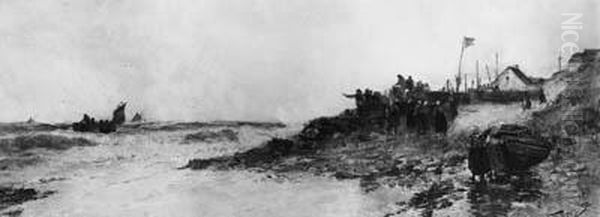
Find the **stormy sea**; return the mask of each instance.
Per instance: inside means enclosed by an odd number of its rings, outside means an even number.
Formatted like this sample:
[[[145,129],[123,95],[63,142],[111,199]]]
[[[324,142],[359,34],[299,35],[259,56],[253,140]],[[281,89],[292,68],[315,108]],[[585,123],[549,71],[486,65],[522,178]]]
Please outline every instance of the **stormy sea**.
[[[306,210],[321,211],[346,207],[346,203],[359,203],[362,199],[352,183],[336,182],[327,178],[307,177],[291,182],[269,179],[267,174],[257,173],[250,171],[195,171],[178,169],[190,159],[223,156],[253,148],[273,137],[283,137],[295,130],[291,127],[284,127],[279,124],[209,123],[148,123],[123,126],[119,133],[111,134],[77,133],[70,130],[48,130],[42,125],[23,123],[3,124],[0,142],[0,181],[3,191],[0,208],[5,208],[20,200],[36,199],[3,212],[4,215],[39,216],[235,216],[243,213],[254,216],[278,216],[284,213],[296,212],[306,214]],[[322,204],[323,200],[335,199],[332,203]],[[21,189],[35,189],[30,192]],[[14,193],[13,198],[7,197]]]
[[[425,143],[436,143],[432,137],[393,139],[385,135],[371,134],[368,139],[351,140],[344,137],[344,145],[306,155],[283,157],[274,164],[268,163],[242,162],[240,166],[194,167],[190,160],[227,158],[262,146],[277,138],[288,138],[302,130],[303,124],[235,122],[188,123],[174,122],[151,122],[122,125],[116,133],[104,134],[75,132],[52,125],[33,123],[2,124],[0,143],[0,186],[2,197],[0,203],[1,214],[7,216],[270,216],[535,216],[566,212],[569,203],[573,207],[568,212],[576,214],[581,212],[591,216],[599,213],[590,204],[581,204],[580,178],[572,175],[586,168],[574,162],[565,162],[564,173],[551,172],[556,165],[548,161],[522,177],[496,184],[482,185],[471,182],[466,159],[461,151]],[[479,125],[523,121],[532,113],[522,113],[519,104],[509,105],[474,105],[461,108],[456,122],[450,130],[450,136]],[[395,160],[389,162],[386,155]],[[389,165],[397,169],[385,169]],[[264,158],[255,161],[267,162]]]

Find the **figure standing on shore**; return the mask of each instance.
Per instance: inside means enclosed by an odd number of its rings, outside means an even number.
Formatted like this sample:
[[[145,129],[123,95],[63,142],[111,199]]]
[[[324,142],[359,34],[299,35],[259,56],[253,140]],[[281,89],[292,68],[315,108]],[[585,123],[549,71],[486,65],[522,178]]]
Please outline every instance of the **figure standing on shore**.
[[[346,97],[349,98],[353,98],[355,99],[355,103],[358,110],[361,106],[362,107],[364,101],[364,97],[362,91],[360,89],[356,89],[355,94],[342,94]]]
[[[526,110],[531,109],[531,102],[528,96],[527,95],[524,99],[523,104],[523,110]]]
[[[416,125],[416,113],[415,111],[418,104],[417,102],[412,99],[408,99],[408,101],[406,104],[406,124],[407,130],[411,130],[415,129]]]
[[[446,133],[447,129],[447,119],[444,110],[444,108],[440,102],[439,101],[435,104],[437,104],[435,111],[435,131],[438,133]]]
[[[429,108],[427,102],[428,101],[419,101],[419,102],[416,109],[415,110],[416,114],[415,116],[417,124],[417,131],[419,134],[423,134],[427,133],[429,125],[429,120],[428,116],[430,112],[429,113]]]
[[[420,133],[422,128],[421,124],[422,124],[420,112],[422,107],[422,105],[421,101],[417,101],[414,108],[413,113],[414,123],[414,127],[417,133]]]
[[[406,88],[410,93],[413,90],[414,86],[414,82],[411,75],[410,77],[409,75],[408,80],[407,78],[405,85],[406,83]]]
[[[393,86],[399,86],[397,87],[404,88],[406,83],[406,82],[403,76],[399,74],[397,76],[397,81],[395,85]]]
[[[485,181],[485,175],[491,171],[491,167],[487,148],[485,144],[484,139],[486,138],[485,134],[480,133],[477,128],[469,137],[468,158],[468,167],[472,174],[471,181]]]
[[[427,105],[427,123],[428,129],[430,129],[434,132],[435,132],[436,126],[436,114],[438,105],[437,102],[432,101],[428,101]]]
[[[546,103],[547,100],[545,95],[543,91],[541,91],[541,93],[539,97],[540,104]]]

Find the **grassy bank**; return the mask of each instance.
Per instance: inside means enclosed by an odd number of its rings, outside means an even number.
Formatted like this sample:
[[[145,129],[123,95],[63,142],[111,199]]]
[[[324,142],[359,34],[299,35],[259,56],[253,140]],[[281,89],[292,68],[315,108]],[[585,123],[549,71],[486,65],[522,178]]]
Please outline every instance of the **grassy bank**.
[[[565,71],[555,74],[549,83],[555,86],[546,85],[547,90],[554,91],[554,100],[544,109],[533,114],[527,125],[538,130],[551,139],[555,147],[548,160],[534,169],[543,177],[545,195],[542,200],[542,206],[536,208],[540,213],[555,214],[559,216],[595,216],[600,214],[597,200],[599,196],[597,190],[600,186],[600,147],[600,143],[598,139],[599,126],[596,100],[598,95],[593,94],[600,84],[598,77],[599,64],[595,62],[586,62],[576,71]]]

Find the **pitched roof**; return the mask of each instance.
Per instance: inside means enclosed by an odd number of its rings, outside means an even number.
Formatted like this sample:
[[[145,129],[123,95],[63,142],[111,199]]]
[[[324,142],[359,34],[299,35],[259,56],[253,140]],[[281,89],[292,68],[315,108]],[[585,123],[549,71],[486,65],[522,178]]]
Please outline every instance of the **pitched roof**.
[[[516,66],[509,66],[504,70],[502,71],[501,75],[502,75],[511,71],[522,81],[527,85],[538,85],[543,84],[546,79],[542,78],[529,77],[515,65]],[[499,82],[499,77],[501,76],[499,76],[491,83],[495,83]]]
[[[530,78],[523,73],[519,68],[515,67],[507,67],[512,70],[513,70],[513,71],[520,79],[524,81],[528,84],[532,84],[533,82]]]
[[[537,83],[533,81],[527,76],[518,68],[514,66],[510,66],[506,68],[502,73],[503,74],[509,71],[509,70],[514,72],[515,75],[526,84],[529,85]],[[499,77],[497,77],[495,81],[492,83],[496,83],[498,81]]]

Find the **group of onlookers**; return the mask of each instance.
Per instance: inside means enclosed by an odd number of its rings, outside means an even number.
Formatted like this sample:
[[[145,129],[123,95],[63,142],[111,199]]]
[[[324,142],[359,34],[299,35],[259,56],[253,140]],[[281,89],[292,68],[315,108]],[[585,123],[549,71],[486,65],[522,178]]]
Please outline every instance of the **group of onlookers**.
[[[440,96],[436,97],[432,96],[428,83],[419,81],[415,82],[410,75],[406,80],[402,75],[398,75],[396,84],[388,91],[384,93],[367,89],[363,90],[357,89],[354,94],[343,94],[349,98],[354,98],[356,102],[356,113],[359,119],[366,126],[379,126],[394,134],[409,132],[416,132],[423,134],[430,132],[443,133],[447,131],[449,122],[457,115],[457,111],[458,101],[452,93],[446,92]]]

